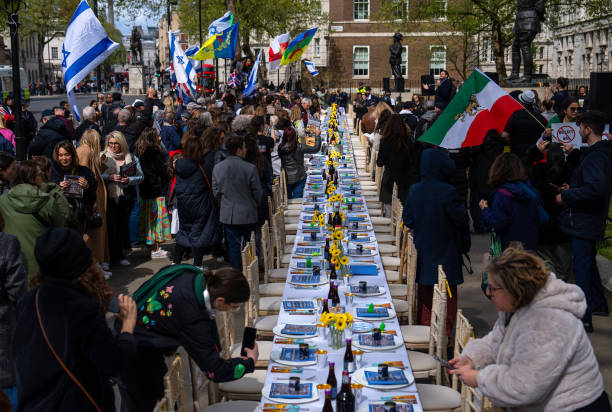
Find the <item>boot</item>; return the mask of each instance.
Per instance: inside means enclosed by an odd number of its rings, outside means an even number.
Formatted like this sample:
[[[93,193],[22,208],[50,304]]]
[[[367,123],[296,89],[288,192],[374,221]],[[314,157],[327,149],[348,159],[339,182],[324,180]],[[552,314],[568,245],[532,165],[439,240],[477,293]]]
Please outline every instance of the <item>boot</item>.
[[[516,50],[515,51],[513,46],[512,55],[512,70],[510,75],[505,79],[508,81],[512,81],[518,79],[520,70],[521,58],[520,49]]]

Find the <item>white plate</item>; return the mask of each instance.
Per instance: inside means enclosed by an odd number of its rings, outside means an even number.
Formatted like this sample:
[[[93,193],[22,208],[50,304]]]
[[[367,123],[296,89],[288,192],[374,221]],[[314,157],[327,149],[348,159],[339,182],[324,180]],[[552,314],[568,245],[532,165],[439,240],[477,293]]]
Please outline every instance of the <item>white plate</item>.
[[[371,324],[371,323],[359,321],[360,322],[355,322],[351,325],[351,329],[354,333],[358,334],[362,333],[366,333],[370,332],[374,329],[374,325]]]
[[[393,337],[394,344],[391,346],[378,347],[374,346],[360,345],[358,337],[352,341],[353,346],[366,351],[379,352],[387,351],[396,349],[404,345],[403,339],[398,338],[398,336],[389,335]]]
[[[312,383],[312,397],[310,398],[291,399],[283,398],[276,398],[270,397],[271,383],[265,385],[262,391],[263,396],[273,402],[287,404],[302,404],[317,401],[319,398],[318,392],[320,391],[316,387],[317,383],[310,381],[300,381],[300,383]],[[290,380],[279,380],[274,383],[288,383]]]
[[[408,381],[408,384],[396,385],[369,385],[365,376],[364,371],[370,371],[378,373],[378,367],[366,367],[355,371],[352,376],[352,380],[365,386],[374,389],[385,391],[391,391],[410,386],[410,385],[414,383],[414,376],[409,373],[408,369],[404,369],[404,373]],[[397,368],[389,367],[389,371],[400,370]]]
[[[311,366],[316,364],[316,355],[314,360],[310,361],[292,361],[282,360],[280,359],[281,351],[277,350],[275,350],[270,353],[270,360],[271,360],[277,363],[288,366]]]
[[[280,332],[285,328],[286,324],[284,323],[282,324],[276,325],[273,329],[273,333],[277,336],[285,338],[298,339],[310,339],[315,337],[318,335],[318,331],[315,331],[315,334],[311,335],[287,335]],[[301,323],[290,323],[295,325],[299,325]],[[312,324],[304,324],[307,325],[314,325]]]
[[[368,249],[364,246],[363,252],[361,253],[360,254],[356,248],[350,248],[348,251],[347,256],[354,257],[369,257],[377,255],[378,253],[377,249]]]
[[[353,315],[355,319],[363,320],[364,321],[375,322],[392,319],[396,317],[396,312],[392,309],[387,309],[388,311],[388,316],[386,317],[358,317],[356,314],[356,309],[358,308],[354,308],[352,312]]]
[[[361,297],[368,297],[384,295],[386,292],[386,291],[385,287],[378,285],[379,291],[378,293],[369,293],[353,292],[354,296]]]

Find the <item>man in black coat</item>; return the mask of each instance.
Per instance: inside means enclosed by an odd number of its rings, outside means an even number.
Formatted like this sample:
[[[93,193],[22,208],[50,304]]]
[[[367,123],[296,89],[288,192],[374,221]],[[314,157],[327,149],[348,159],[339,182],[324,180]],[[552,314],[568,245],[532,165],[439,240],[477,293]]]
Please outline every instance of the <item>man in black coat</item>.
[[[35,137],[30,144],[28,153],[29,157],[36,156],[45,156],[52,160],[53,157],[53,149],[57,143],[63,140],[72,140],[62,121],[53,115],[52,110],[44,110],[41,119],[42,126]]]
[[[454,94],[455,88],[447,70],[442,70],[440,73],[437,87],[435,90],[435,96],[434,103],[442,109],[446,108],[446,107],[452,98]],[[430,86],[426,84],[421,85],[425,90],[429,90]]]
[[[153,100],[155,96],[155,91],[151,86],[148,90],[147,97],[145,100],[145,107],[141,114],[137,116],[132,116],[132,113],[127,109],[120,109],[118,116],[119,125],[114,129],[123,133],[129,146],[130,152],[134,152],[134,147],[138,138],[144,129],[152,126],[152,118]]]
[[[570,235],[573,252],[573,268],[576,284],[583,290],[587,303],[587,310],[582,320],[587,332],[593,332],[592,315],[608,315],[608,307],[601,282],[596,260],[597,251],[596,244],[604,236],[609,207],[610,197],[612,193],[612,141],[602,141],[602,133],[606,122],[604,113],[594,112],[587,112],[580,115],[578,121],[582,138],[589,146],[581,155],[581,162],[573,173],[569,185],[563,185],[561,193],[556,196],[557,203],[563,205],[561,217],[561,229]]]

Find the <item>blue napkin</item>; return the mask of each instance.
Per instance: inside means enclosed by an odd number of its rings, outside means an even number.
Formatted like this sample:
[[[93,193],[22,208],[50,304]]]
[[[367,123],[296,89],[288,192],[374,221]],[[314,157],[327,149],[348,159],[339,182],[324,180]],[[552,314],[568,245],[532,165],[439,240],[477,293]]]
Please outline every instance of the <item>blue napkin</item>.
[[[293,275],[291,278],[291,282],[293,283],[308,284],[318,284],[320,279],[320,275]]]
[[[374,276],[378,275],[378,269],[376,265],[366,264],[350,264],[349,266],[351,275],[362,276]]]
[[[286,310],[312,309],[314,309],[314,303],[311,301],[283,301],[283,308]]]
[[[387,379],[382,379],[378,373],[379,372],[367,371],[364,372],[368,384],[373,385],[401,385],[409,383],[407,378],[402,370],[396,370],[394,371],[389,371],[389,375]]]
[[[302,336],[309,335],[314,335],[316,332],[316,325],[304,325],[290,324],[286,324],[284,328],[281,331],[282,334],[289,335],[298,335]]]
[[[295,362],[306,362],[313,361],[315,358],[314,349],[309,349],[309,353],[308,357],[304,359],[300,359],[299,353],[301,349],[297,348],[282,348],[281,354],[280,356],[280,360]]]
[[[373,318],[380,317],[387,317],[389,316],[388,309],[384,307],[374,307],[374,312],[368,312],[368,308],[356,308],[356,315],[359,317],[369,317]]]
[[[308,383],[302,384],[300,382],[298,392],[291,389],[288,383],[272,383],[270,390],[270,397],[279,398],[291,399],[295,399],[312,398],[312,383]]]
[[[364,216],[360,215],[354,215],[352,216],[348,216],[348,221],[353,222],[362,222],[366,220],[366,219]]]

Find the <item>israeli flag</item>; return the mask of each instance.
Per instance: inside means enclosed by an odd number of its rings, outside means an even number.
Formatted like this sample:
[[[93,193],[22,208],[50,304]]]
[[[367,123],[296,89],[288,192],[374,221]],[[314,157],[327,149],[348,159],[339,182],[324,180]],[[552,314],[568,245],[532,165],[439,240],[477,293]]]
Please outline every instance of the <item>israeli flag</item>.
[[[318,75],[319,73],[315,66],[316,65],[312,62],[306,60],[304,61],[306,66],[306,67],[310,73],[313,77]]]
[[[187,56],[174,32],[169,32],[170,48],[172,63],[172,69],[176,77],[177,88],[180,96],[185,104],[190,100],[194,100],[197,82],[197,75],[190,60]]]
[[[195,45],[185,50],[185,53],[189,59],[196,73],[200,73],[202,68],[202,61],[191,58],[199,51],[200,47],[199,45]]]
[[[209,31],[208,35],[209,37],[216,34],[220,34],[227,29],[233,24],[234,15],[228,10],[222,17],[212,22],[209,26]]]
[[[261,54],[261,49],[251,71],[248,78],[248,81],[243,94],[244,97],[250,97],[254,94],[257,89],[257,84],[258,70]]]
[[[73,88],[120,46],[112,41],[86,1],[82,0],[79,4],[68,26],[62,48],[62,70],[68,96],[69,104],[78,121],[80,121],[80,117]]]

